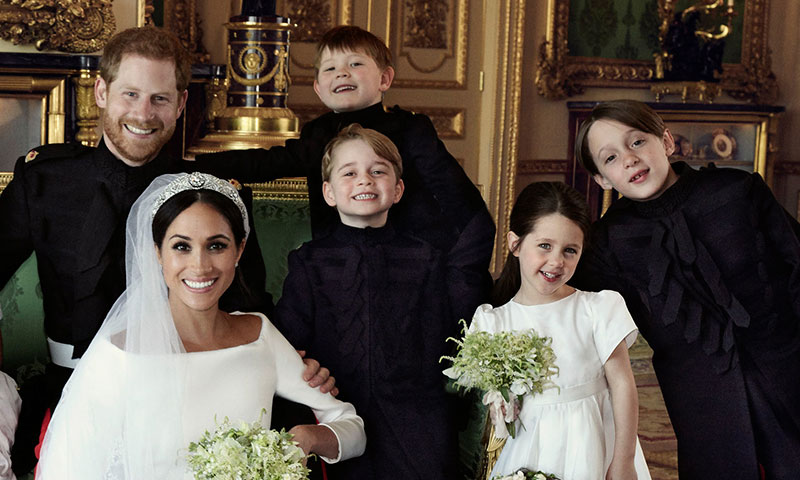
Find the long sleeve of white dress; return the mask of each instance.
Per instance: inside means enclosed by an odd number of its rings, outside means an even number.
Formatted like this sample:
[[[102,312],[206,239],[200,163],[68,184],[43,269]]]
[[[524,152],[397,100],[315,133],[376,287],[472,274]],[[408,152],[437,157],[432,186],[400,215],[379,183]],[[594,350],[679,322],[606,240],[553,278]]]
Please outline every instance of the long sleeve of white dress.
[[[366,444],[363,420],[358,416],[352,404],[339,401],[329,394],[322,394],[318,388],[312,388],[301,378],[305,367],[295,349],[291,345],[270,322],[265,321],[266,336],[270,341],[271,349],[274,353],[275,365],[278,373],[277,394],[292,401],[306,405],[313,410],[319,422],[331,429],[336,436],[339,443],[339,457],[331,459],[323,457],[329,464],[361,455],[364,451]]]

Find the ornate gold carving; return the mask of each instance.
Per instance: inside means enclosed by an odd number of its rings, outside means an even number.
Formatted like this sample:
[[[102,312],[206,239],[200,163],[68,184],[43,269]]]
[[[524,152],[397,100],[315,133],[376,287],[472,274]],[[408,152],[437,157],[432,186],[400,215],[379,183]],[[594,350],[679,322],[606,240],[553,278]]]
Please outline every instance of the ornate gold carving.
[[[253,86],[262,85],[274,79],[274,85],[277,90],[285,92],[291,82],[288,72],[288,65],[286,60],[289,55],[285,46],[281,45],[276,48],[273,53],[277,59],[277,63],[273,67],[266,75],[251,79],[238,75],[235,68],[229,68],[230,75],[239,83],[246,86]],[[238,67],[247,74],[254,75],[261,73],[267,67],[267,52],[261,47],[255,44],[247,46],[241,50],[238,56]],[[228,65],[232,66],[231,49],[230,44],[228,47]]]
[[[405,28],[403,38],[403,45],[410,48],[443,49],[448,48],[448,19],[450,6],[448,0],[435,0],[420,2],[412,0],[405,0]]]
[[[676,94],[681,96],[681,101],[684,102],[694,100],[706,103],[712,103],[714,99],[722,93],[722,87],[717,83],[710,83],[703,81],[689,82],[691,81],[678,81],[674,82],[658,82],[650,86],[651,91],[655,96],[656,101],[659,102],[664,95]]]
[[[548,0],[548,29],[545,41],[541,44],[535,82],[539,94],[549,99],[560,99],[583,92],[586,86],[615,87],[634,86],[643,87],[656,78],[656,63],[652,61],[643,61],[589,57],[570,57],[567,49],[570,0]],[[721,85],[722,89],[734,98],[760,103],[772,103],[777,97],[777,83],[771,68],[770,54],[768,46],[768,0],[745,0],[741,64],[724,64]],[[661,7],[660,14],[665,12]]]
[[[419,29],[431,29],[430,25],[424,24],[425,20],[415,17],[417,12],[424,11],[425,7],[420,4],[429,2],[406,2],[402,21],[403,27],[401,46],[398,56],[406,59],[411,67],[421,73],[428,74],[438,71],[449,61],[455,61],[454,70],[454,80],[405,79],[396,77],[393,84],[398,87],[415,88],[466,88],[466,67],[467,59],[468,13],[467,0],[451,0],[446,2],[434,2],[447,4],[446,20],[435,22],[444,24],[445,32],[440,35],[447,40],[443,46],[433,46],[435,43],[424,41],[432,46],[425,47],[419,47],[417,43],[407,41],[411,36],[408,28]],[[421,59],[423,52],[427,59],[437,52],[441,51],[437,60],[433,61]]]
[[[324,33],[334,26],[330,2],[327,0],[306,0],[304,1],[293,1],[288,12],[289,20],[296,26],[292,31],[292,42],[304,42],[315,43],[319,41]]]
[[[10,41],[15,44],[34,44],[38,50],[55,50],[76,53],[87,53],[101,50],[113,34],[115,29],[115,21],[112,9],[112,0],[0,0],[0,38]]]
[[[353,23],[353,0],[291,0],[277,1],[277,11],[288,12],[289,19],[294,26],[291,38],[292,43],[302,42],[316,44],[325,32],[336,25]],[[312,75],[298,75],[296,71],[292,78],[295,83],[302,85],[310,85],[314,82],[313,69],[313,57],[300,59],[297,55],[298,50],[294,49],[290,54],[292,64],[302,69],[312,71]],[[314,49],[311,54],[315,53]]]
[[[308,189],[306,179],[302,178],[285,178],[269,182],[253,184],[247,184],[253,191],[253,195],[255,199],[279,200],[308,200]]]
[[[0,172],[0,194],[3,191],[13,178],[13,173],[9,172]]]
[[[94,86],[97,76],[97,72],[91,72],[88,70],[80,70],[80,76],[73,79],[76,87],[76,115],[78,130],[75,135],[75,139],[84,145],[93,147],[96,146],[100,136],[97,130],[99,117],[99,109],[96,104],[94,94]]]
[[[205,87],[206,105],[207,105],[206,114],[206,126],[209,130],[213,130],[215,118],[219,116],[226,107],[227,90],[229,86],[226,78],[215,76],[211,80]]]
[[[210,63],[210,55],[202,43],[202,30],[195,0],[163,0],[163,27],[175,33],[191,55],[194,63]],[[152,25],[156,23],[152,16],[154,11],[153,0],[145,0],[145,25]]]
[[[427,115],[431,120],[440,138],[464,138],[464,126],[465,110],[457,108],[443,108],[421,107],[408,107],[408,110]]]

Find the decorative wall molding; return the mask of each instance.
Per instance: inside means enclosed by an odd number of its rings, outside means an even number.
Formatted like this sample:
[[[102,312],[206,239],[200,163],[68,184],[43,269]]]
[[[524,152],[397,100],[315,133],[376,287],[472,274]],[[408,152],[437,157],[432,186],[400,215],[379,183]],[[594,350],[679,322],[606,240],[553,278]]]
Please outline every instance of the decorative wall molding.
[[[423,114],[429,117],[434,125],[440,138],[464,138],[465,116],[465,109],[455,108],[414,107],[413,106],[402,107],[413,112]]]
[[[290,39],[293,46],[290,50],[290,58],[291,64],[303,70],[303,73],[292,72],[292,82],[299,85],[311,85],[314,80],[313,71],[314,67],[313,62],[316,49],[316,45],[324,33],[338,24],[353,24],[353,0],[277,0],[276,5],[276,11],[287,16],[292,24],[296,25],[291,34]],[[307,48],[296,48],[301,44],[306,44]]]
[[[787,161],[783,162],[776,162],[774,165],[774,174],[779,175],[800,175],[800,162],[794,162]]]
[[[528,159],[526,160],[520,160],[517,171],[518,175],[558,174],[567,174],[569,166],[567,160],[555,159]]]
[[[387,42],[390,46],[397,45],[395,55],[395,67],[398,72],[393,85],[398,87],[446,89],[457,88],[466,88],[466,73],[469,13],[468,15],[468,0],[446,0],[418,1],[408,0],[398,5],[396,18],[390,23],[397,33],[391,37],[395,42]],[[411,72],[404,70],[403,59],[411,69]],[[434,75],[449,79],[426,78]]]

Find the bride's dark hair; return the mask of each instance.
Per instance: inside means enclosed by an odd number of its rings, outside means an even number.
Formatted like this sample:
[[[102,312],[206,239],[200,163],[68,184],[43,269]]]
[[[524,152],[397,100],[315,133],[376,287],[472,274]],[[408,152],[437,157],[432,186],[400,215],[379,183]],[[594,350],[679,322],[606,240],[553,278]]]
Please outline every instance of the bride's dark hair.
[[[233,202],[222,194],[213,190],[200,189],[196,190],[186,190],[176,194],[164,203],[158,210],[153,218],[152,227],[153,240],[160,249],[167,230],[178,215],[195,203],[203,203],[212,207],[225,218],[231,228],[237,247],[246,236],[241,212]]]

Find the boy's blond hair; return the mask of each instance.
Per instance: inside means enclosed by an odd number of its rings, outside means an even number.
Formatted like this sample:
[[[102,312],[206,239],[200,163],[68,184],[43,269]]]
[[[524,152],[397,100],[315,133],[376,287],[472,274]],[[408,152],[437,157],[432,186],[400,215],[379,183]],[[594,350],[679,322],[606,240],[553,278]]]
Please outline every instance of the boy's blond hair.
[[[348,141],[355,140],[362,140],[370,147],[377,156],[387,161],[391,164],[396,176],[396,181],[400,181],[402,174],[402,160],[398,150],[394,143],[386,136],[374,130],[363,128],[360,124],[354,123],[341,130],[338,135],[331,140],[327,145],[322,160],[322,181],[329,182],[333,167],[333,152],[340,145]]]
[[[381,71],[393,66],[392,55],[383,41],[373,34],[357,26],[341,25],[331,29],[324,34],[318,45],[314,62],[315,78],[318,74],[322,55],[326,48],[331,52],[344,51],[362,51],[374,60]]]

